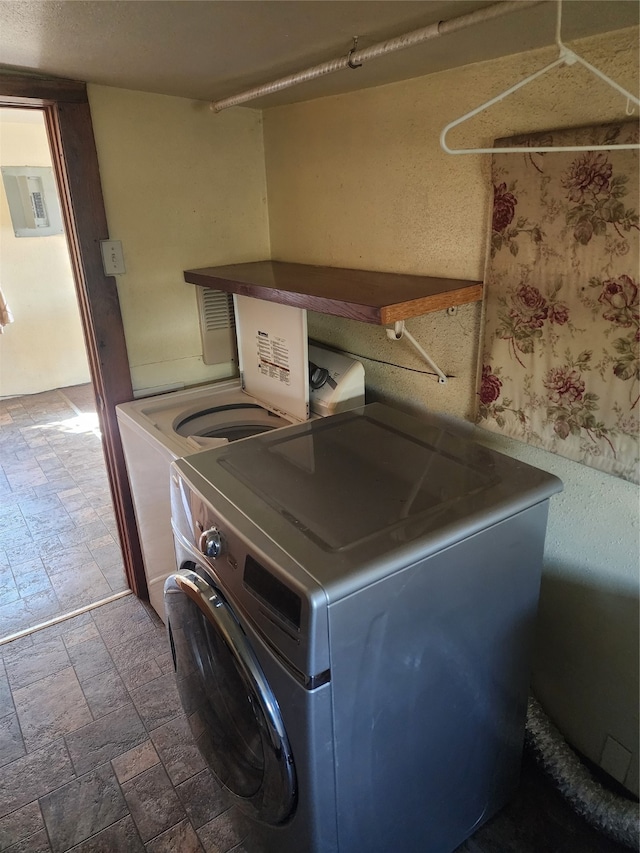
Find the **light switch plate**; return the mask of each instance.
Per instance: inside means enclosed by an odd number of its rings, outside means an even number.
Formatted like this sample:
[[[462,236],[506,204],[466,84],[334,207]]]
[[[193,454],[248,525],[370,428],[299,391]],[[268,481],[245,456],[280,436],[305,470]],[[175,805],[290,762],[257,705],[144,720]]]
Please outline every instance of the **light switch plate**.
[[[111,240],[100,241],[103,264],[105,275],[110,276],[123,274],[126,272],[125,267],[121,241]]]

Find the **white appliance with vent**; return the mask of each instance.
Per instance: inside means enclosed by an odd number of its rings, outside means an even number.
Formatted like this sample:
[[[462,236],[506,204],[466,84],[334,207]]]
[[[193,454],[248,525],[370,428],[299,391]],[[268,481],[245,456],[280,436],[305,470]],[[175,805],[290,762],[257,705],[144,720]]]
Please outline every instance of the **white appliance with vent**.
[[[117,405],[117,416],[132,494],[151,604],[164,621],[163,587],[166,579],[175,569],[170,502],[170,465],[173,460],[202,450],[363,405],[364,401],[364,369],[361,363],[340,353],[308,344],[306,314],[302,309],[234,295],[235,316],[240,377],[198,387],[133,401]]]

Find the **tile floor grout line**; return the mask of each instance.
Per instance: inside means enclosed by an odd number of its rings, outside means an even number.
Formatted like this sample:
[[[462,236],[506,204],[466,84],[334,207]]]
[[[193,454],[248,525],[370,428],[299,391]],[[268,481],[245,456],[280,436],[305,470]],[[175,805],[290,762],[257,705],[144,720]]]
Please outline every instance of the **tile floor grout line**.
[[[78,417],[82,417],[85,413],[80,410],[64,392],[60,389],[56,389],[57,393],[65,402],[76,414]],[[101,431],[99,425],[91,429],[91,432],[99,438],[101,438]]]
[[[132,594],[131,589],[122,591],[72,611],[52,618],[35,626],[24,629],[2,638],[0,638],[0,646],[29,635],[36,632],[90,611],[99,607],[117,600],[124,597]]]
[[[57,394],[61,397],[68,406],[79,416],[83,414],[83,413],[71,400],[61,389],[56,389]]]

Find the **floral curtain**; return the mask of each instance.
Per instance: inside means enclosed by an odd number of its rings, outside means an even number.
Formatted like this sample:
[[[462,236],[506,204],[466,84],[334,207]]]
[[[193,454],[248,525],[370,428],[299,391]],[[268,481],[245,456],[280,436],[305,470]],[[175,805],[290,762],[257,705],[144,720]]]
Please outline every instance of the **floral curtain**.
[[[494,205],[485,283],[485,330],[476,419],[480,425],[638,483],[640,370],[639,361],[639,188],[638,150],[608,150],[599,151],[497,154],[493,156]],[[557,131],[500,141],[500,145],[580,145],[638,143],[638,123],[631,123]]]

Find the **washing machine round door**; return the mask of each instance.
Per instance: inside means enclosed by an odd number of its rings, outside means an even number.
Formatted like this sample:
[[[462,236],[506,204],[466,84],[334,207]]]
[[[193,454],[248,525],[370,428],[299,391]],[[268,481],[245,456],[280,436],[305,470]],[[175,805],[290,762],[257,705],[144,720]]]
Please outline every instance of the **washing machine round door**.
[[[293,759],[278,704],[247,638],[232,609],[220,591],[196,572],[194,563],[168,578],[165,587],[165,608],[180,697],[197,743],[211,769],[222,785],[233,794],[237,803],[254,817],[271,824],[283,823],[292,815],[296,804],[296,779]]]

